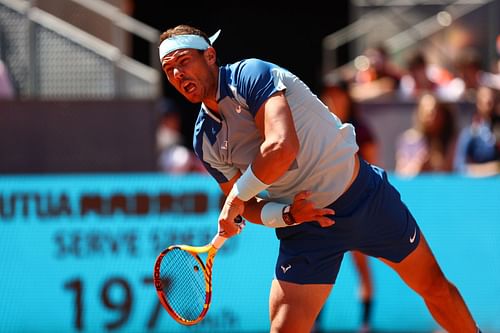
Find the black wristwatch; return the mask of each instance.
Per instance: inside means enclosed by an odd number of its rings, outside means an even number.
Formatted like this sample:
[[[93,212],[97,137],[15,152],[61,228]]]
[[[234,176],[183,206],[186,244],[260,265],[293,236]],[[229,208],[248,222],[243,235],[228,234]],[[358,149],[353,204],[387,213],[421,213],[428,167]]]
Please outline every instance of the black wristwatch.
[[[286,225],[292,225],[296,224],[296,222],[292,214],[291,213],[291,205],[286,205],[288,206],[283,207],[282,214],[283,221],[284,221]]]

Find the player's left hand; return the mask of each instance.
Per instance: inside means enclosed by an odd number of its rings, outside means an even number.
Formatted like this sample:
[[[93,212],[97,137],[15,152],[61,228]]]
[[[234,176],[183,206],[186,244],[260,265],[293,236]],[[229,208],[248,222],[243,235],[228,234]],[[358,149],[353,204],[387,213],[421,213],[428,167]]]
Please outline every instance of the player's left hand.
[[[316,208],[314,203],[310,199],[312,192],[310,191],[302,191],[295,195],[293,203],[291,205],[291,211],[292,215],[297,223],[317,222],[323,227],[329,227],[336,223],[333,218],[335,211],[329,208]]]

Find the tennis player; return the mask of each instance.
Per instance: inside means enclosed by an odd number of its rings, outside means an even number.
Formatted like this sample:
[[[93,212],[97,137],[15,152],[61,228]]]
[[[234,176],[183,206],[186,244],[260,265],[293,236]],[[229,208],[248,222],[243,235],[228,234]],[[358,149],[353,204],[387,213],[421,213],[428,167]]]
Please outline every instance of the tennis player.
[[[216,52],[212,45],[219,33],[210,37],[194,27],[181,25],[165,31],[160,38],[159,55],[163,70],[171,84],[192,103],[201,103],[201,109],[195,125],[193,149],[227,196],[219,217],[219,231],[227,237],[235,236],[240,230],[233,222],[237,215],[242,214],[248,221],[275,229],[280,246],[270,297],[271,332],[308,333],[334,284],[345,252],[353,249],[378,258],[395,270],[407,285],[421,296],[435,320],[448,332],[475,333],[479,330],[457,288],[445,277],[412,215],[400,198],[400,193],[389,183],[385,170],[368,163],[358,156],[354,127],[348,123],[342,123],[310,90],[298,77],[277,65],[257,59],[248,59],[225,65],[219,65]]]

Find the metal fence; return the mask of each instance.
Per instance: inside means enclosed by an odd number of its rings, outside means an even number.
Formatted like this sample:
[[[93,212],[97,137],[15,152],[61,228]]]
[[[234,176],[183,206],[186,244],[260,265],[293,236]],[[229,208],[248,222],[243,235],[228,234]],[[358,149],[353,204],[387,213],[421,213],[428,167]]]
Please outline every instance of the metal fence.
[[[0,0],[0,57],[6,63],[19,98],[56,99],[103,99],[126,98],[157,98],[160,94],[160,73],[157,69],[138,62],[123,54],[120,49],[89,34],[23,0]]]

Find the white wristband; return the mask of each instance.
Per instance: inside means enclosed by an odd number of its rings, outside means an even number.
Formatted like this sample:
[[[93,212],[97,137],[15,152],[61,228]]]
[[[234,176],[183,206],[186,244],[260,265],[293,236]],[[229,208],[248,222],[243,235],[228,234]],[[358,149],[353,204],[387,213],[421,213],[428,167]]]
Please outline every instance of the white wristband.
[[[254,174],[252,170],[251,165],[249,165],[246,171],[242,175],[236,182],[233,187],[233,191],[235,191],[236,196],[243,201],[247,201],[257,195],[261,192],[269,187],[270,185],[264,183],[257,178]]]
[[[284,221],[282,216],[283,212],[283,208],[288,205],[274,202],[268,202],[262,207],[261,214],[261,218],[263,225],[269,227],[274,228],[289,227]]]

